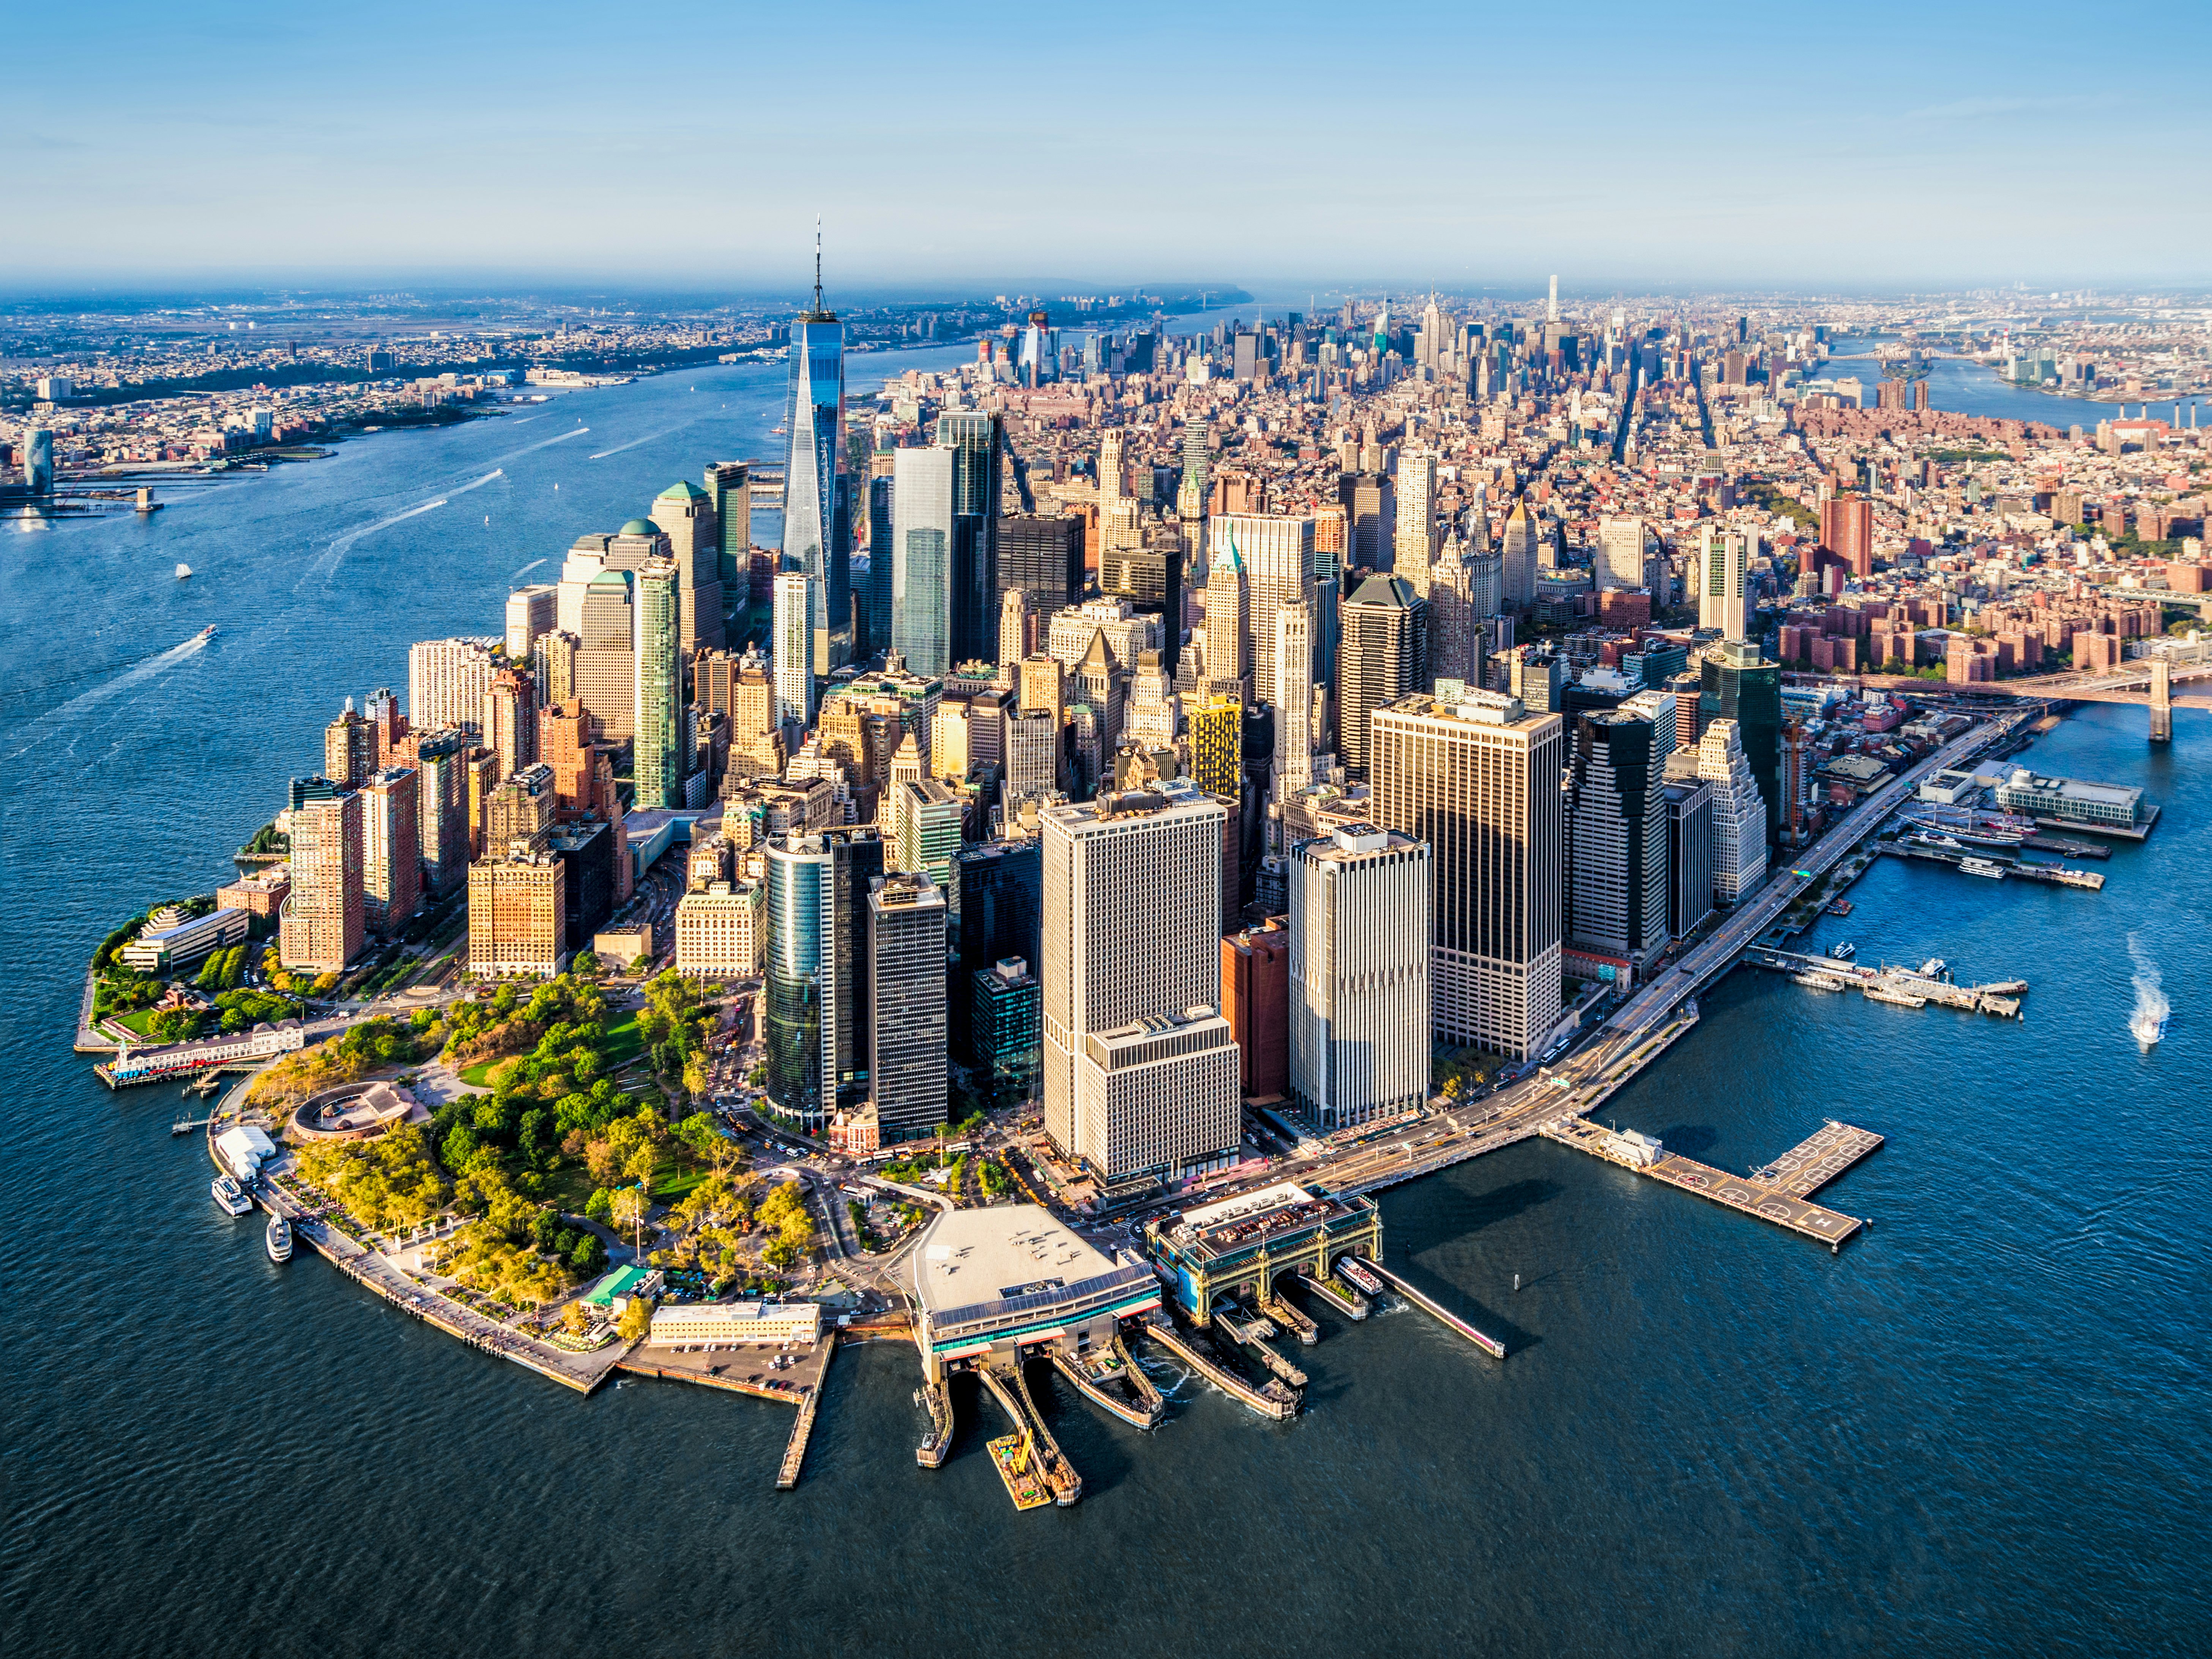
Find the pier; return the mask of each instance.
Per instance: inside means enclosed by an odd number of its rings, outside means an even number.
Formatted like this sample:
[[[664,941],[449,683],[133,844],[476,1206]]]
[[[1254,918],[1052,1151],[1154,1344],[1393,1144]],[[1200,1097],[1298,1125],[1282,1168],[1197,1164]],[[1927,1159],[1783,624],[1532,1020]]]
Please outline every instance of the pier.
[[[1495,1359],[1503,1360],[1508,1356],[1504,1346],[1448,1310],[1393,1272],[1370,1258],[1354,1258],[1358,1266],[1377,1277],[1407,1298],[1412,1304],[1431,1315],[1452,1331],[1466,1338]]]
[[[1823,990],[1859,989],[1869,1000],[1916,1009],[1930,1004],[2009,1019],[2021,1018],[2021,997],[2030,988],[2025,980],[2009,980],[1966,988],[1899,966],[1864,967],[1855,963],[1755,945],[1747,949],[1744,959],[1749,964],[1789,974],[1800,984]]]
[[[1170,1320],[1162,1315],[1146,1318],[1142,1328],[1146,1336],[1186,1364],[1209,1382],[1258,1414],[1276,1420],[1290,1420],[1298,1410],[1298,1398],[1281,1381],[1272,1379],[1261,1389],[1256,1389],[1178,1334]]]
[[[1308,1270],[1301,1269],[1295,1275],[1297,1281],[1306,1290],[1352,1321],[1364,1321],[1371,1310],[1366,1299],[1355,1291],[1332,1278],[1325,1279],[1317,1278]]]
[[[1545,1137],[1808,1237],[1829,1243],[1832,1253],[1868,1224],[1809,1201],[1809,1194],[1832,1182],[1882,1145],[1883,1136],[1834,1121],[1750,1176],[1739,1176],[1665,1151],[1661,1143],[1647,1136],[1620,1133],[1580,1118],[1546,1127]]]
[[[1960,851],[1899,842],[1877,842],[1878,849],[1893,856],[1917,859],[1962,868],[1971,861],[1978,867],[1968,873],[2012,877],[2095,891],[2100,890],[2106,881],[2104,873],[2027,862],[2023,860],[1999,856],[1993,851]]]
[[[1073,1505],[1081,1498],[1081,1480],[1043,1423],[1024,1379],[1021,1362],[994,1358],[976,1368],[983,1383],[1011,1419],[1029,1460],[1032,1461],[1054,1501],[1061,1506]],[[1001,1461],[1002,1476],[1007,1471]]]
[[[726,1390],[798,1407],[798,1414],[775,1480],[776,1490],[790,1490],[796,1483],[819,1407],[823,1386],[837,1340],[836,1331],[826,1331],[811,1351],[792,1353],[775,1342],[651,1348],[639,1344],[613,1368],[629,1374]],[[778,1358],[793,1362],[780,1371],[774,1364]]]
[[[1243,1318],[1222,1308],[1216,1309],[1212,1322],[1226,1338],[1247,1348],[1266,1369],[1292,1389],[1304,1389],[1309,1380],[1305,1373],[1272,1346],[1267,1339],[1276,1334],[1277,1328],[1264,1317]]]
[[[1148,1430],[1157,1425],[1165,1414],[1165,1401],[1130,1356],[1118,1334],[1106,1353],[1074,1356],[1057,1352],[1052,1356],[1054,1367],[1086,1400],[1130,1426]],[[1113,1392],[1116,1382],[1130,1390],[1131,1398],[1124,1400]]]
[[[803,1400],[774,1484],[778,1491],[788,1491],[796,1487],[822,1394],[818,1384],[808,1389]],[[835,1336],[830,1334],[823,1338],[825,1370],[829,1353],[834,1352]]]

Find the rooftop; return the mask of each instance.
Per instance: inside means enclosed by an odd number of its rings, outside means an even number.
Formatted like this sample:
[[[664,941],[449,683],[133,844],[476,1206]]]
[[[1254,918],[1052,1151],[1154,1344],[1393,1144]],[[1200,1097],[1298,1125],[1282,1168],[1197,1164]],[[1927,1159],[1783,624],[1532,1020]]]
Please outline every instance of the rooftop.
[[[1112,1270],[1114,1263],[1036,1205],[1014,1205],[940,1213],[927,1231],[917,1255],[916,1287],[926,1309],[933,1313],[1076,1284]]]

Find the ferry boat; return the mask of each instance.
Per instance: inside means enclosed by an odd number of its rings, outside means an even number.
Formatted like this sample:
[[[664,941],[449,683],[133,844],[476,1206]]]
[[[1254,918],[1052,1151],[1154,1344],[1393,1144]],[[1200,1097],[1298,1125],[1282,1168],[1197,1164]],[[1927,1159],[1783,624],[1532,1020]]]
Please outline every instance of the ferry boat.
[[[2002,863],[1985,859],[1970,857],[1962,860],[1958,866],[1960,871],[1970,875],[2002,880],[2008,872]]]
[[[1941,957],[1929,958],[1921,965],[1917,971],[1919,977],[1933,980],[1941,977],[1947,969],[1948,963]]]
[[[1927,997],[1895,991],[1881,986],[1870,986],[1864,988],[1863,994],[1867,999],[1890,1005],[1916,1009],[1925,1007],[1929,1000]]]
[[[1352,1257],[1348,1255],[1338,1258],[1334,1271],[1356,1289],[1369,1296],[1381,1296],[1386,1289],[1383,1282]]]
[[[1827,953],[1831,958],[1840,961],[1850,961],[1856,954],[1856,944],[1850,941],[1844,941],[1832,947]]]
[[[210,1186],[211,1195],[217,1206],[234,1218],[245,1215],[253,1208],[252,1203],[233,1177],[225,1175],[217,1176]]]
[[[1839,992],[1849,988],[1849,981],[1839,975],[1812,970],[1791,975],[1793,982],[1808,988]]]
[[[282,1264],[289,1261],[293,1252],[293,1235],[289,1221],[281,1214],[272,1214],[265,1229],[264,1240],[266,1250],[271,1261]]]

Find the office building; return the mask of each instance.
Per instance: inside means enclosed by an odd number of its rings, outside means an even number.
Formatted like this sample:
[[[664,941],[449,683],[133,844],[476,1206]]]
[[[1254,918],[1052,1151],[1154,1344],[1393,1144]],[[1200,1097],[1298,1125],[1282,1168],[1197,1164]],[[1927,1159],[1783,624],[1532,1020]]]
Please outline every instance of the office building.
[[[1378,444],[1360,456],[1361,471],[1341,473],[1339,479],[1339,504],[1344,517],[1346,546],[1341,563],[1346,568],[1381,569],[1392,550],[1395,537],[1393,493],[1389,479],[1382,470],[1382,458]]]
[[[822,304],[818,246],[814,308],[793,321],[789,336],[785,501],[781,558],[785,568],[805,577],[811,585],[798,595],[809,605],[804,623],[809,673],[824,678],[834,665],[831,635],[849,627],[849,514],[844,434],[843,326]],[[782,655],[783,629],[777,630],[779,659]]]
[[[1668,859],[1668,930],[1676,939],[1685,939],[1713,913],[1715,885],[1713,873],[1715,789],[1713,785],[1692,777],[1671,780],[1663,785],[1667,800]]]
[[[1697,746],[1696,776],[1712,786],[1712,872],[1715,902],[1730,908],[1763,883],[1767,871],[1769,829],[1765,800],[1741,744],[1739,726],[1734,720],[1717,718],[1708,722]]]
[[[561,972],[567,949],[564,877],[560,860],[549,851],[501,851],[469,866],[468,969],[476,975],[552,977]]]
[[[1075,515],[1048,517],[1024,515],[1007,517],[1000,521],[997,534],[997,567],[1000,595],[1018,589],[1028,595],[1031,616],[1046,617],[1081,601],[1085,588],[1084,522]]]
[[[1567,937],[1579,949],[1599,956],[1623,957],[1638,965],[1668,944],[1668,823],[1661,732],[1649,712],[1625,708],[1577,716],[1567,805]],[[1673,732],[1664,732],[1665,746],[1671,748]]]
[[[1325,1133],[1417,1109],[1426,1102],[1431,1082],[1430,972],[1432,858],[1428,845],[1364,823],[1338,827],[1328,838],[1304,842],[1290,851],[1288,892],[1288,1091],[1300,1111]]]
[[[951,521],[944,580],[950,664],[994,660],[1001,588],[997,568],[1003,418],[995,412],[949,409],[938,418],[935,443],[950,459]]]
[[[418,813],[417,845],[424,885],[430,895],[443,898],[465,881],[471,848],[466,764],[472,741],[468,732],[451,728],[424,735],[415,744]]]
[[[1205,683],[1201,689],[1209,695],[1232,697],[1241,702],[1250,694],[1251,650],[1246,574],[1240,558],[1225,549],[1211,567],[1205,586],[1204,659]]]
[[[1042,876],[1041,842],[1033,839],[996,841],[963,847],[953,858],[948,898],[953,910],[957,941],[954,972],[957,981],[988,969],[1003,958],[1018,957],[1026,963],[1036,961],[1039,946]],[[953,1056],[964,1063],[981,1063],[968,1023],[971,1005],[955,990],[951,1011]]]
[[[1007,957],[963,976],[969,995],[966,1024],[972,1036],[973,1066],[984,1109],[994,1112],[1027,1105],[1036,1097],[1041,1077],[1040,1024],[1041,984],[1022,957]]]
[[[1392,572],[1419,598],[1428,599],[1433,562],[1437,550],[1435,519],[1437,457],[1426,449],[1409,448],[1401,455],[1396,483],[1396,514]]]
[[[1304,788],[1312,780],[1314,686],[1313,682],[1312,605],[1302,601],[1279,605],[1275,613],[1273,678],[1279,700],[1274,723],[1273,786],[1279,795]]]
[[[483,693],[500,665],[497,654],[501,641],[495,638],[458,638],[416,641],[410,648],[408,722],[413,729],[425,730],[450,726],[465,726],[474,731],[481,720]]]
[[[1370,799],[1375,823],[1428,844],[1432,850],[1431,988],[1433,1026],[1439,1038],[1523,1058],[1535,1051],[1560,1018],[1563,907],[1561,781],[1565,744],[1560,716],[1528,711],[1516,699],[1470,690],[1455,702],[1417,694],[1375,712],[1370,720]]]
[[[924,872],[900,871],[878,878],[867,897],[870,1021],[869,1080],[884,1144],[921,1139],[945,1125],[949,1092],[945,905],[943,890]]]
[[[1208,532],[1212,544],[1244,568],[1249,634],[1254,651],[1254,696],[1259,702],[1273,705],[1279,702],[1272,643],[1277,637],[1276,613],[1284,605],[1310,602],[1314,539],[1314,520],[1249,514],[1224,514],[1214,518]]]
[[[761,972],[765,939],[765,889],[761,882],[718,880],[709,883],[703,890],[688,893],[678,902],[675,912],[675,970],[680,974],[732,980],[751,979]]]
[[[1370,721],[1373,713],[1420,689],[1428,678],[1429,606],[1401,577],[1372,576],[1363,581],[1340,608],[1341,647],[1337,664],[1339,751],[1348,775],[1361,779],[1369,775],[1370,747]]]
[[[1037,708],[1011,715],[1006,720],[1006,787],[1012,794],[1057,788],[1060,763],[1061,729],[1059,720],[1047,709]]]
[[[25,429],[21,451],[24,487],[30,495],[38,495],[51,494],[53,487],[53,434],[50,428],[31,427]]]
[[[896,563],[895,518],[895,478],[890,468],[895,456],[878,453],[872,460],[885,470],[872,474],[866,481],[866,512],[869,556],[866,577],[854,587],[854,661],[868,661],[891,647],[892,591]]]
[[[598,819],[554,824],[546,834],[544,846],[559,861],[562,873],[564,935],[580,949],[611,921],[621,884],[621,871],[626,872],[630,863],[626,836],[618,825]]]
[[[1503,528],[1500,548],[1502,600],[1505,608],[1525,611],[1534,601],[1541,533],[1525,501],[1516,501]]]
[[[950,889],[952,860],[963,846],[964,811],[960,795],[933,777],[897,782],[890,792],[898,803],[896,812],[896,869],[927,873],[941,891]]]
[[[725,616],[733,616],[745,609],[750,580],[751,511],[749,467],[746,462],[709,462],[705,468],[702,483],[716,528],[717,558],[714,574]]]
[[[688,481],[678,481],[659,495],[651,509],[652,521],[667,538],[669,556],[675,568],[678,646],[686,656],[702,649],[720,649],[724,643],[723,603],[720,579],[721,552],[720,531],[708,492]]]
[[[771,681],[775,716],[779,726],[789,721],[803,730],[813,719],[816,660],[810,629],[819,611],[814,592],[816,579],[799,570],[786,570],[775,576]]]
[[[580,642],[576,654],[575,694],[595,720],[598,736],[614,744],[629,741],[635,734],[636,682],[634,570],[605,570],[590,580],[582,603]]]
[[[678,624],[682,607],[678,567],[674,562],[655,560],[638,568],[634,606],[635,720],[633,766],[636,803],[640,808],[680,808],[687,804],[686,786],[691,769],[693,734],[684,697],[684,659]],[[714,615],[719,635],[719,605]]]
[[[1725,640],[1708,651],[1701,664],[1700,720],[1706,724],[1723,719],[1733,722],[1765,812],[1765,832],[1771,839],[1778,836],[1784,819],[1779,769],[1782,718],[1779,665],[1764,660],[1758,646]]]
[[[1028,593],[1018,588],[1008,588],[1001,599],[997,658],[999,684],[1011,687],[1019,663],[1032,653],[1033,641]]]
[[[1750,539],[1744,532],[1724,531],[1705,525],[1699,532],[1698,584],[1699,629],[1717,632],[1723,640],[1741,641],[1745,637]]]
[[[481,817],[481,844],[488,854],[503,854],[520,845],[534,851],[544,848],[556,817],[557,799],[556,779],[552,768],[540,762],[491,786],[483,801]]]
[[[1638,590],[1646,587],[1644,520],[1638,516],[1606,517],[1600,519],[1592,571],[1599,590]]]
[[[890,630],[891,646],[917,673],[942,678],[953,664],[951,612],[957,451],[942,446],[898,450],[895,454]]]
[[[1429,608],[1428,656],[1424,683],[1412,689],[1428,690],[1439,679],[1480,686],[1482,681],[1480,646],[1487,641],[1486,612],[1477,612],[1474,571],[1468,562],[1463,542],[1455,531],[1445,541],[1431,571],[1426,599]]]
[[[765,845],[769,949],[765,982],[766,1100],[770,1111],[804,1128],[818,1131],[838,1107],[855,1105],[868,1097],[869,987],[867,895],[872,880],[883,873],[883,845],[873,828],[847,828],[776,836]]]
[[[511,664],[530,662],[538,639],[556,631],[558,585],[549,583],[526,586],[510,590],[506,602],[504,652]]]
[[[403,935],[419,903],[421,876],[419,775],[415,768],[395,766],[377,771],[362,791],[363,849],[363,926],[369,931],[390,939]]]
[[[294,802],[290,816],[291,888],[279,911],[279,961],[288,971],[316,975],[340,971],[359,954],[364,943],[365,915],[363,799],[357,791]]]
[[[1242,792],[1244,705],[1233,697],[1205,697],[1186,710],[1192,782],[1203,793],[1237,799]]]
[[[1290,938],[1285,927],[1271,919],[1267,924],[1225,934],[1220,943],[1221,980],[1220,1005],[1240,1053],[1240,1090],[1246,1099],[1268,1101],[1283,1098],[1289,1091]],[[1426,1010],[1423,1007],[1419,1029],[1425,1037]]]
[[[1043,873],[1042,983],[1045,1129],[1061,1156],[1081,1160],[1107,1186],[1136,1176],[1192,1175],[1233,1161],[1239,1138],[1237,1052],[1227,1024],[1213,1010],[1219,994],[1220,864],[1226,809],[1212,798],[1136,793],[1049,807],[1041,814]]]

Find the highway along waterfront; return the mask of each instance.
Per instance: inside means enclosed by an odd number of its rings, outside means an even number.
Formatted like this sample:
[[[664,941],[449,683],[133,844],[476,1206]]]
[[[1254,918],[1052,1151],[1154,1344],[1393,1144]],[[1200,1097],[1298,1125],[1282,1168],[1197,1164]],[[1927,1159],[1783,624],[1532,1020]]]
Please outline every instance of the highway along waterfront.
[[[1305,1296],[1322,1339],[1291,1352],[1307,1380],[1297,1418],[1270,1421],[1140,1344],[1166,1417],[1142,1432],[1032,1367],[1036,1413],[1081,1480],[1081,1504],[1017,1513],[986,1445],[1007,1423],[972,1379],[953,1378],[956,1433],[941,1468],[916,1467],[915,1350],[900,1341],[856,1345],[831,1365],[799,1484],[772,1491],[793,1414],[734,1393],[631,1377],[585,1399],[412,1320],[304,1251],[271,1263],[259,1225],[212,1207],[200,1139],[167,1133],[180,1102],[164,1087],[109,1092],[70,1049],[85,959],[119,911],[207,884],[315,748],[336,696],[403,683],[407,641],[490,629],[508,575],[627,517],[708,459],[770,453],[783,388],[776,368],[682,373],[556,401],[538,416],[349,442],[334,459],[196,495],[151,519],[72,523],[5,549],[0,582],[21,629],[0,696],[9,981],[5,1271],[22,1336],[10,1388],[0,1641],[11,1654],[583,1652],[870,1654],[959,1645],[1421,1653],[2183,1650],[2203,1565],[2195,1463],[2212,1430],[2199,1313],[2212,1230],[2202,1204],[2212,715],[2178,709],[2170,750],[2148,745],[2142,708],[2085,708],[2029,750],[2039,771],[2142,786],[2165,813],[2148,842],[2115,845],[2097,896],[1881,858],[1796,948],[1854,940],[1863,962],[1948,961],[1959,982],[2029,977],[2026,1019],[1885,1007],[1747,969],[1698,985],[1697,1020],[1595,1114],[1734,1176],[1759,1170],[1835,1119],[1884,1138],[1818,1200],[1875,1225],[1839,1253],[1537,1135],[1423,1179],[1377,1187],[1385,1265],[1507,1349],[1505,1363],[1394,1297],[1358,1323]],[[2160,969],[2173,1009],[2164,1040],[2145,1053],[2127,1030],[2141,957]],[[1656,1009],[1622,1036],[1630,1048],[1682,1013]],[[580,422],[592,439],[514,454]],[[173,652],[211,621],[224,631],[200,652]]]

